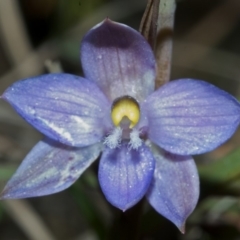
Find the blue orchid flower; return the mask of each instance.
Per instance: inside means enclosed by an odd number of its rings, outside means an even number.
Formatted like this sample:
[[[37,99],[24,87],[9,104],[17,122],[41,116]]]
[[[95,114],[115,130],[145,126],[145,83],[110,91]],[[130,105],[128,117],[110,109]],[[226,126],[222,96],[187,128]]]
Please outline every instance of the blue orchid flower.
[[[232,136],[240,122],[240,106],[237,100],[227,93],[210,84],[203,81],[190,79],[183,79],[171,81],[154,92],[156,68],[155,59],[152,51],[146,40],[136,31],[125,25],[113,22],[107,19],[89,31],[83,39],[80,54],[85,78],[67,74],[48,74],[16,82],[5,91],[2,98],[11,104],[16,111],[28,122],[43,133],[46,137],[36,145],[26,157],[14,175],[7,184],[1,195],[1,199],[22,198],[47,195],[61,191],[73,184],[85,170],[102,153],[99,165],[99,182],[102,190],[108,201],[116,207],[124,211],[131,207],[146,195],[149,202],[157,211],[175,224],[183,232],[185,221],[195,207],[199,196],[199,180],[197,171],[194,161],[190,155],[205,153],[219,146]]]

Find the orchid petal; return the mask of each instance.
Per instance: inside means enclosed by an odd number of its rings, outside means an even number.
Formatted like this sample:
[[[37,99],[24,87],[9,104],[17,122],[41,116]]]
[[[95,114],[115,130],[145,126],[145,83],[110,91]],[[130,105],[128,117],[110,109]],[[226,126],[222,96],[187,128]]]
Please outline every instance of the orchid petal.
[[[110,104],[104,95],[94,83],[83,78],[68,74],[49,74],[20,81],[15,83],[4,92],[3,98],[8,101],[23,118],[48,137],[65,144],[77,147],[84,147],[95,143],[101,141],[107,131],[107,127],[111,125],[110,112]]]
[[[8,182],[1,195],[1,199],[12,199],[23,198],[47,195],[55,193],[64,190],[74,183],[90,164],[99,156],[101,149],[101,144],[97,144],[83,148],[75,148],[54,142],[48,139],[39,142],[26,157],[12,178]]]
[[[174,81],[168,83],[149,96],[146,101],[142,106],[143,115],[146,115],[148,120],[148,135],[149,139],[161,147],[170,152],[182,155],[190,155],[204,153],[214,149],[223,143],[232,136],[239,124],[240,120],[240,106],[236,99],[226,92],[206,82],[189,79],[182,79]]]
[[[155,209],[159,213],[171,221],[183,232],[186,219],[191,214],[195,207],[197,203],[199,195],[199,181],[197,169],[193,159],[189,156],[182,156],[171,154],[162,150],[161,151],[156,145],[153,149],[153,153],[156,160],[156,163],[153,181],[151,185],[147,194],[147,197],[150,203]]]
[[[149,149],[144,144],[136,150],[130,149],[128,143],[122,143],[120,147],[114,149],[106,148],[103,152],[100,162],[99,169],[99,182],[103,192],[108,201],[113,205],[118,208],[124,211],[136,204],[145,194],[148,188],[153,176],[155,161]]]
[[[113,100],[121,96],[129,95],[135,98],[139,101],[143,101],[154,90],[155,68],[155,61],[153,53],[149,44],[140,33],[125,25],[114,22],[108,19],[92,28],[83,39],[81,49],[81,57],[82,65],[86,78],[96,82],[96,83],[108,97],[109,99]]]

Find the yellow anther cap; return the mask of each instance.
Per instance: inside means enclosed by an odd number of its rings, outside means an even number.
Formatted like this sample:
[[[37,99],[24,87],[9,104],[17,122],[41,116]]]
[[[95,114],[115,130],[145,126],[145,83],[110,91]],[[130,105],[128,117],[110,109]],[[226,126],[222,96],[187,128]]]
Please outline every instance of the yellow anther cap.
[[[115,126],[119,126],[121,122],[124,117],[127,117],[130,121],[131,122],[129,127],[132,128],[138,123],[140,116],[140,111],[139,106],[137,102],[134,98],[127,96],[125,96],[118,99],[113,103],[112,110],[111,114],[112,120]]]

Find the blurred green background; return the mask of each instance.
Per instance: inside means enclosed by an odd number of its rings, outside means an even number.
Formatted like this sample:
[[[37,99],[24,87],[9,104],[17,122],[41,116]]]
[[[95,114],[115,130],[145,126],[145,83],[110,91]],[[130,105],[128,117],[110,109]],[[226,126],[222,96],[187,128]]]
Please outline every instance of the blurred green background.
[[[240,240],[240,132],[238,131],[227,143],[210,153],[195,157],[201,178],[201,194],[197,207],[188,220],[186,226],[186,232],[183,236],[172,223],[162,217],[153,210],[144,199],[138,205],[124,213],[111,206],[102,195],[97,179],[98,162],[94,163],[70,189],[57,194],[45,197],[22,200],[0,201],[0,240],[87,240],[108,239],[121,240],[130,239],[153,240]],[[79,57],[79,44],[84,34],[93,26],[107,17],[138,29],[147,0],[43,0],[39,1],[31,0],[0,0],[0,89],[1,93],[12,83],[20,79],[41,74],[47,72],[49,68],[57,71],[60,65],[65,72],[82,75]],[[240,99],[240,0],[182,0],[177,2],[174,39],[173,60],[171,79],[186,77],[206,80],[227,91]],[[26,123],[5,103],[0,101],[0,184],[1,190],[26,154],[42,136]]]

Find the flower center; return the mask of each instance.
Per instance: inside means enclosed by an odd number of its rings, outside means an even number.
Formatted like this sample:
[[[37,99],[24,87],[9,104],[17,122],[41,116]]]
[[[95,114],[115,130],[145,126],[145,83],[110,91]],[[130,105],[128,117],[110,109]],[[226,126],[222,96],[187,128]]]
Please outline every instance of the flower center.
[[[128,141],[129,145],[129,148],[136,149],[140,147],[142,143],[142,139],[140,137],[140,132],[138,129],[134,128],[138,122],[140,118],[140,109],[138,104],[136,100],[133,98],[129,96],[125,96],[115,100],[112,106],[112,110],[111,114],[112,120],[115,126],[116,126],[109,135],[105,138],[104,143],[105,144],[110,148],[115,149],[113,148],[119,147],[122,141]]]
[[[140,111],[139,106],[136,100],[133,98],[129,96],[125,96],[115,100],[112,107],[112,111],[111,114],[112,120],[115,126],[120,126],[121,122],[125,120],[127,117],[130,122],[129,128],[131,128],[131,129],[138,123],[140,116]]]

